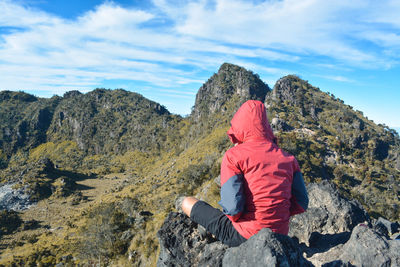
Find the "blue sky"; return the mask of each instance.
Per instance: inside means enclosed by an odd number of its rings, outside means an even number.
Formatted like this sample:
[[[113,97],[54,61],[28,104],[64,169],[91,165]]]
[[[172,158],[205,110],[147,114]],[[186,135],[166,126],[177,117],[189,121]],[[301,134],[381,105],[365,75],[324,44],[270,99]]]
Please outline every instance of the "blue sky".
[[[339,0],[335,1],[313,0],[268,0],[200,0],[196,1],[174,0],[157,0],[149,1],[131,0],[111,1],[89,0],[84,1],[38,0],[0,0],[0,90],[22,90],[40,96],[46,97],[72,90],[87,92],[97,87],[122,88],[139,93],[166,106],[173,113],[188,114],[193,106],[197,89],[225,62],[238,64],[257,73],[271,88],[280,77],[289,74],[296,74],[326,92],[330,92],[378,123],[383,123],[394,128],[400,128],[400,1]]]

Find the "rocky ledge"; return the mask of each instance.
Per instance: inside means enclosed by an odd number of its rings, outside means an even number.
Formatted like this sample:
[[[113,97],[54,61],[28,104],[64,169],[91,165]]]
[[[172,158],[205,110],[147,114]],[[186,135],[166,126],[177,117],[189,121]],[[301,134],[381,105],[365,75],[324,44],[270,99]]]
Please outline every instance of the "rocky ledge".
[[[366,211],[355,201],[351,201],[339,195],[335,187],[327,182],[318,184],[309,184],[308,189],[310,201],[308,212],[292,217],[289,236],[280,235],[272,232],[268,229],[263,229],[240,246],[235,248],[229,248],[213,238],[210,234],[204,233],[198,226],[182,213],[170,213],[158,233],[160,244],[160,253],[157,266],[325,266],[400,266],[400,225],[381,218],[377,220],[370,219]]]

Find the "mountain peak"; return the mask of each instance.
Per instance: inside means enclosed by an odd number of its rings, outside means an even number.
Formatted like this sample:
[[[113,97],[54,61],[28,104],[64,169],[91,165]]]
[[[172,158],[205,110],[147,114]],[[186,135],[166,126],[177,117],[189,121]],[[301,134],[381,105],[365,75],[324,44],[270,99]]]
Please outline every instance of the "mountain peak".
[[[313,90],[318,90],[312,86],[306,81],[302,79],[296,75],[288,75],[279,79],[276,83],[273,89],[272,95],[272,99],[274,100],[287,101],[291,103],[296,104],[296,100],[302,97],[297,96],[304,93],[304,91]]]
[[[223,63],[217,73],[218,74],[214,74],[199,90],[196,96],[195,104],[192,113],[192,115],[196,121],[200,120],[202,118],[206,118],[210,115],[220,111],[225,112],[232,103],[236,110],[241,104],[247,100],[252,99],[264,101],[267,94],[271,89],[260,79],[258,75],[242,67],[228,63]]]

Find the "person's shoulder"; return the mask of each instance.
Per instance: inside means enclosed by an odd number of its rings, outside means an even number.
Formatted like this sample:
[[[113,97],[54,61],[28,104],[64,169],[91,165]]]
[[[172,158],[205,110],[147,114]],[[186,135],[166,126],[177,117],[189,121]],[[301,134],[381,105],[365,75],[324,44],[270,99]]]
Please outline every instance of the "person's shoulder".
[[[239,144],[228,149],[225,153],[226,156],[236,156],[234,157],[240,156],[243,152],[244,146],[245,148],[245,143],[240,143],[242,144]]]
[[[282,155],[287,158],[293,158],[291,159],[296,160],[294,155],[293,155],[290,153],[279,147],[278,146],[278,150],[282,153]]]

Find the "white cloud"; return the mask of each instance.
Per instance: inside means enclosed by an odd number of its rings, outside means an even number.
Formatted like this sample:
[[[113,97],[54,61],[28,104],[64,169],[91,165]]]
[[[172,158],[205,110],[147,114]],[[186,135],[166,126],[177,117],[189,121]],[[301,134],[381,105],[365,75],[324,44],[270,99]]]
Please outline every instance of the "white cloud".
[[[8,26],[9,27],[24,27],[33,28],[38,25],[45,25],[57,23],[60,21],[58,18],[51,16],[46,13],[39,10],[35,10],[24,7],[15,3],[10,0],[0,0],[0,9],[1,13],[0,20],[0,27]],[[36,14],[33,17],[32,14]]]
[[[337,76],[321,75],[320,77],[331,80],[341,82],[353,83],[355,81],[346,77],[337,75]]]
[[[188,96],[182,88],[189,84],[202,84],[205,72],[214,71],[221,64],[226,61],[242,65],[264,75],[263,79],[272,81],[287,73],[296,73],[287,67],[288,63],[302,64],[306,59],[310,65],[316,57],[323,56],[330,58],[332,66],[373,68],[390,67],[398,63],[399,35],[398,36],[400,6],[397,1],[380,1],[378,6],[375,1],[347,0],[328,1],[314,0],[272,0],[258,3],[243,0],[189,1],[179,1],[153,0],[154,8],[147,10],[121,7],[111,2],[106,2],[77,18],[69,20],[7,0],[0,0],[0,27],[18,27],[20,31],[0,32],[0,89],[38,89],[58,92],[76,86],[77,89],[95,87],[107,80],[140,81],[159,88],[173,88],[184,96]],[[371,41],[374,45],[374,49],[359,47],[354,44]],[[329,78],[346,81],[343,76],[334,75]],[[162,24],[155,27],[148,26],[155,20]],[[272,62],[271,67],[259,62]],[[391,26],[381,28],[382,24]]]

